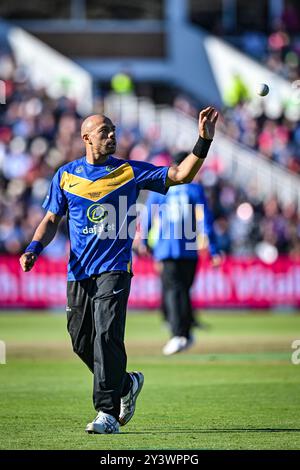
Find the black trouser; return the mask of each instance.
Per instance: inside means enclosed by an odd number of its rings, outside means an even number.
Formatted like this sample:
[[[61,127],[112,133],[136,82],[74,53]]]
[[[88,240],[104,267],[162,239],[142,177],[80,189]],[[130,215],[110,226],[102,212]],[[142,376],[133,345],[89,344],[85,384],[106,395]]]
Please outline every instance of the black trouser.
[[[72,340],[73,349],[94,374],[94,381],[93,398],[95,409],[113,415],[117,420],[120,412],[120,398],[128,393],[131,383],[130,375],[126,373],[127,358],[124,343],[125,323],[127,303],[130,290],[131,274],[121,271],[111,271],[80,281],[68,281],[67,288],[67,327]]]
[[[197,263],[197,259],[167,259],[162,261],[163,265],[162,274],[162,281],[163,303],[171,328],[172,336],[183,336],[189,338],[193,319],[193,314],[190,296],[190,291],[195,275]]]

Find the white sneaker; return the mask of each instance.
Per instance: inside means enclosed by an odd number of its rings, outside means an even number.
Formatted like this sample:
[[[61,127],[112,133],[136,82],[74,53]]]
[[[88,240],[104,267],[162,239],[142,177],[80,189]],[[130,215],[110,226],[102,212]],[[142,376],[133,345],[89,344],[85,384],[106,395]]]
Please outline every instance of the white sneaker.
[[[132,380],[132,386],[130,390],[127,395],[121,398],[120,410],[119,421],[120,425],[123,426],[127,424],[133,416],[135,411],[136,401],[139,394],[143,386],[144,382],[144,375],[140,372],[133,372],[129,374]]]
[[[192,336],[189,338],[177,336],[171,338],[168,342],[164,347],[163,350],[163,354],[167,356],[180,352],[189,348],[194,344],[194,339]]]
[[[86,427],[85,431],[91,434],[110,434],[119,433],[119,424],[115,417],[104,412],[100,411],[93,422],[89,423]]]

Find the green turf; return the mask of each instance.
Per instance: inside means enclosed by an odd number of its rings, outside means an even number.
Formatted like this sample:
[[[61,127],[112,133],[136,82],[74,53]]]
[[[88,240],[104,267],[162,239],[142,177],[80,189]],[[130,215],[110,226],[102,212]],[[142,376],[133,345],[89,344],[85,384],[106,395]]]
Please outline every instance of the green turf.
[[[155,314],[129,314],[127,323],[128,369],[144,371],[146,383],[138,401],[136,414],[120,435],[85,435],[84,430],[86,423],[95,416],[91,399],[93,377],[71,350],[64,315],[25,315],[12,313],[0,316],[0,339],[7,342],[7,364],[0,367],[0,449],[261,449],[300,449],[300,367],[291,363],[291,340],[300,338],[300,315],[249,315],[207,314],[205,320],[212,325],[210,330],[197,332],[197,345],[191,351],[168,358],[162,357],[160,351],[168,336]]]

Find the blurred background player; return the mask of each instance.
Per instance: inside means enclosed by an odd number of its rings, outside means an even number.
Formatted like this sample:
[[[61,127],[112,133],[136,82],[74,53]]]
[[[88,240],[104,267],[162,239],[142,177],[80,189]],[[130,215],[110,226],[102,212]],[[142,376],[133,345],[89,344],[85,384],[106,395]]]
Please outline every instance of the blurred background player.
[[[171,188],[166,196],[152,193],[148,196],[143,222],[143,233],[141,253],[150,250],[158,263],[162,284],[162,310],[164,318],[169,324],[172,336],[163,349],[164,355],[170,355],[184,350],[192,346],[193,342],[192,326],[201,326],[194,317],[190,294],[191,289],[195,276],[198,258],[198,239],[203,234],[203,229],[208,236],[210,249],[214,265],[220,265],[221,257],[218,250],[213,225],[213,217],[208,205],[203,188],[199,183],[192,183]],[[188,152],[177,152],[173,158],[174,163],[178,165],[186,158]]]

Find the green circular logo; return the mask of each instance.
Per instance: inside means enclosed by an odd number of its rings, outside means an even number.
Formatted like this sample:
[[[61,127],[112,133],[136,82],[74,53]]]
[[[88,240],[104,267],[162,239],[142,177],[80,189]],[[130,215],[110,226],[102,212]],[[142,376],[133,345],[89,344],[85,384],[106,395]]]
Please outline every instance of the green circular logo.
[[[113,167],[109,165],[106,166],[106,171],[108,172],[112,171]]]
[[[93,204],[88,208],[87,212],[87,216],[90,221],[94,223],[97,223],[101,222],[107,217],[108,213],[108,212],[103,205],[95,203],[97,204]]]

